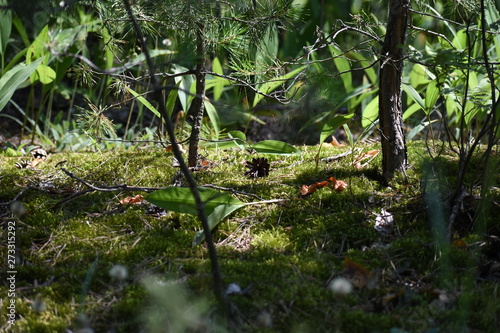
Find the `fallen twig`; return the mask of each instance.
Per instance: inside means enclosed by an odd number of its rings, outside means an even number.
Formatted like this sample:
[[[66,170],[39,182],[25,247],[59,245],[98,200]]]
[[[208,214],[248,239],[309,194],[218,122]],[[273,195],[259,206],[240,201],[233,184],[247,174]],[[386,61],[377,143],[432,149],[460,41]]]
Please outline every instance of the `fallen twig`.
[[[7,202],[0,202],[0,206],[8,206],[14,202],[22,195],[28,190],[31,189],[36,189],[36,188],[32,186],[28,186],[22,190],[11,200]]]

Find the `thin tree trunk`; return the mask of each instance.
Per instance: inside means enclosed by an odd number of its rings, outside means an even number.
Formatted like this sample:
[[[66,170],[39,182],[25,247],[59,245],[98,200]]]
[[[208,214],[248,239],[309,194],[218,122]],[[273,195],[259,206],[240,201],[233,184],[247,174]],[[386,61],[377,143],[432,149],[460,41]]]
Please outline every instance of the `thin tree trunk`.
[[[402,112],[401,83],[403,64],[403,48],[408,21],[410,4],[410,0],[390,0],[388,17],[387,30],[382,50],[381,59],[379,96],[379,111],[380,125],[383,159],[382,163],[383,169],[383,180],[386,185],[394,176],[395,172],[404,170],[407,164],[407,156],[405,139],[403,131]]]
[[[195,69],[196,89],[196,95],[191,104],[190,113],[193,114],[193,123],[190,137],[188,161],[189,167],[196,167],[198,158],[198,146],[199,144],[201,127],[204,114],[205,86],[205,71],[206,69],[205,56],[206,51],[205,46],[204,27],[202,23],[198,24],[197,37],[197,64]]]
[[[200,197],[196,182],[184,161],[184,159],[178,145],[173,145],[173,152],[179,163],[182,171],[186,178],[193,195],[198,213],[198,216],[202,224],[206,240],[212,270],[214,293],[227,318],[231,318],[230,304],[224,292],[222,278],[218,260],[217,251],[213,240],[211,231],[204,208],[204,203]],[[160,84],[156,78],[155,73],[154,65],[149,53],[144,36],[133,13],[130,0],[123,0],[124,5],[131,20],[138,37],[148,65],[150,75],[152,79],[153,89],[155,93],[159,109],[165,119],[167,132],[171,142],[176,142],[174,127],[165,107],[165,102]]]

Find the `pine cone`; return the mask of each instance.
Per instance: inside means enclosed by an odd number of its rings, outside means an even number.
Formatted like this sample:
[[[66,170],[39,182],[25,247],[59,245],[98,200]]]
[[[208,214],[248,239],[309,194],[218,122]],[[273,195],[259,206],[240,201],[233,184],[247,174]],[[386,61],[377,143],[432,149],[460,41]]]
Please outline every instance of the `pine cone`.
[[[249,176],[253,178],[262,177],[269,175],[270,164],[269,164],[267,159],[265,158],[254,158],[253,157],[252,162],[248,161],[245,161],[246,167],[250,169],[245,174],[245,176]]]

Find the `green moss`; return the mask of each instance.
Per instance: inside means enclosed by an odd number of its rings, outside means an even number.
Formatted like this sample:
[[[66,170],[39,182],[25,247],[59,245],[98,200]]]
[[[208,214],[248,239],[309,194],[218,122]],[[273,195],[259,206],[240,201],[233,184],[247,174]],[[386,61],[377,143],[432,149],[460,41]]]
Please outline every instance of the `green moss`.
[[[487,331],[496,325],[499,312],[492,285],[473,283],[483,255],[478,244],[484,241],[483,233],[470,228],[462,235],[454,234],[455,239],[463,239],[467,247],[453,246],[439,253],[429,222],[431,218],[426,199],[429,189],[436,192],[444,208],[456,174],[455,160],[447,153],[434,160],[427,159],[422,143],[409,142],[408,154],[413,167],[407,170],[407,177],[399,174],[389,188],[379,184],[379,155],[367,168],[359,170],[352,166],[350,157],[328,164],[314,161],[318,147],[302,147],[303,156],[270,156],[271,174],[263,179],[247,179],[243,162],[255,157],[243,151],[206,151],[207,158],[216,163],[212,168],[193,174],[199,184],[209,184],[238,190],[261,198],[239,195],[239,199],[246,202],[273,199],[285,199],[280,203],[250,205],[233,213],[218,226],[215,234],[224,284],[236,283],[248,293],[229,295],[242,319],[242,330],[270,332],[295,331],[384,332],[393,328],[421,331],[438,327],[446,332],[463,325],[473,329]],[[117,185],[164,187],[170,185],[177,168],[171,166],[171,156],[159,149],[144,151],[120,151],[103,153],[53,154],[46,163],[40,164],[40,171],[16,169],[12,158],[2,165],[5,176],[0,179],[0,200],[9,201],[29,184],[34,187],[19,197],[28,210],[17,224],[16,241],[20,250],[16,285],[20,287],[18,332],[51,332],[77,329],[86,323],[96,331],[114,329],[119,332],[139,331],[149,319],[145,314],[150,307],[151,296],[141,283],[144,276],[168,277],[186,287],[186,304],[195,303],[200,299],[213,305],[211,266],[205,246],[191,247],[194,232],[202,227],[195,216],[169,212],[160,217],[148,215],[149,204],[121,206],[120,199],[145,192],[90,192],[66,202],[61,201],[77,191],[89,188],[53,166],[65,160],[64,168],[95,186]],[[356,288],[343,298],[335,295],[326,287],[329,280],[342,274],[345,256],[370,270],[380,273],[379,283],[371,290]],[[300,197],[301,186],[325,180],[333,176],[350,184],[344,192],[336,192],[326,186],[306,197]],[[394,215],[396,227],[392,234],[382,235],[374,229],[375,217],[384,207]],[[437,286],[459,296],[457,301],[438,311],[428,306],[435,298]],[[127,277],[120,281],[109,276],[109,270],[118,263],[128,269]],[[320,158],[346,152],[350,147],[326,147],[321,150]],[[38,297],[44,301],[45,309],[41,312],[34,311],[31,303]],[[51,183],[56,191],[42,190],[38,184]],[[495,223],[489,215],[483,217],[491,229]],[[498,200],[498,192],[491,192],[489,200]],[[490,206],[487,214],[496,214],[497,208]],[[0,294],[6,295],[6,286],[0,286]],[[363,149],[380,149],[374,145]]]

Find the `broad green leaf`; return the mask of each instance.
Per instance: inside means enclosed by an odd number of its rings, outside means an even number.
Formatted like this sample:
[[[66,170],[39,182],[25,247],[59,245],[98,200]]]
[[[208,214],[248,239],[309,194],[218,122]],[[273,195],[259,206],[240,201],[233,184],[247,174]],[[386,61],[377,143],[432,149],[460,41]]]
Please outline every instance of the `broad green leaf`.
[[[204,208],[211,231],[221,221],[232,212],[246,205],[229,194],[220,192],[210,188],[198,187],[198,191],[201,199],[204,203]],[[196,204],[192,192],[189,188],[179,187],[172,187],[156,191],[146,196],[144,199],[166,210],[194,215],[198,215]],[[198,232],[193,241],[193,246],[202,242],[204,238],[203,232]]]
[[[243,141],[246,141],[247,139],[245,133],[241,131],[238,130],[228,131],[228,136],[232,138],[237,138]]]
[[[217,83],[214,85],[213,92],[213,97],[214,101],[217,101],[221,96],[223,91],[224,85],[224,79],[218,77]],[[220,62],[218,58],[219,57],[215,57],[212,62],[212,71],[215,73],[223,75],[223,70]]]
[[[213,211],[207,218],[211,232],[223,219],[234,211],[245,206],[245,203],[239,204],[222,204],[215,207]],[[193,240],[192,245],[195,246],[201,244],[205,238],[205,234],[203,230],[199,230],[201,231],[197,231]]]
[[[26,48],[28,48],[30,44],[30,41],[27,33],[24,27],[22,20],[17,16],[15,16],[12,21],[12,22],[23,42]]]
[[[365,84],[365,85],[355,88],[345,99],[340,105],[342,105],[346,102],[348,102],[349,108],[351,110],[353,110],[369,96],[378,92],[378,88],[372,88],[374,87],[370,84]]]
[[[430,124],[435,121],[428,122],[430,121],[423,121],[412,129],[407,135],[406,138],[406,140],[410,141],[411,140],[419,133],[424,129]]]
[[[142,96],[138,93],[129,87],[127,87],[127,89],[133,96],[137,98],[137,100],[141,103],[151,111],[159,118],[161,119],[162,118],[160,112],[148,101]]]
[[[330,52],[334,58],[333,60],[336,66],[339,73],[343,73],[340,76],[344,85],[346,92],[349,93],[353,90],[352,81],[351,65],[350,62],[340,49],[333,45],[330,45],[329,48]]]
[[[361,123],[364,128],[369,126],[378,118],[379,114],[379,98],[377,95],[365,108],[362,113],[362,118]]]
[[[402,83],[402,89],[406,92],[411,99],[413,99],[425,112],[425,103],[424,101],[418,93],[411,85]]]
[[[180,83],[180,81],[177,85],[176,83],[176,88],[173,89],[169,92],[168,97],[166,103],[166,110],[169,117],[171,117],[177,100],[178,94],[178,90]]]
[[[462,51],[463,50],[467,47],[467,33],[465,29],[461,29],[463,30],[459,30],[452,42],[452,44],[456,47],[458,51]]]
[[[497,24],[500,19],[500,14],[495,5],[493,1],[488,1],[484,4],[486,5],[485,18],[488,25],[488,26],[497,25]],[[500,36],[497,34],[493,39],[495,45],[496,53],[497,58],[500,57]],[[498,3],[497,1],[497,5],[498,7]]]
[[[32,59],[37,59],[44,56],[51,52],[46,48],[50,41],[49,32],[49,28],[47,24],[40,32],[32,43],[29,47],[29,50],[27,54],[27,63],[31,63]],[[48,62],[49,58],[46,58],[46,62]]]
[[[257,152],[263,154],[291,155],[299,155],[301,154],[300,150],[299,150],[287,143],[281,141],[273,140],[264,140],[250,146]]]
[[[210,101],[206,99],[204,102],[205,110],[210,120],[210,122],[216,135],[220,132],[219,123],[220,125],[219,117],[217,112],[214,106]]]
[[[427,87],[426,91],[425,104],[425,109],[426,115],[430,113],[434,107],[438,99],[440,94],[440,90],[437,86],[437,80],[434,80],[430,82],[430,83]]]
[[[39,58],[27,66],[23,63],[15,66],[3,75],[0,79],[0,111],[4,108],[14,93],[17,88],[25,81],[26,81],[44,59],[43,58]]]
[[[350,52],[348,57],[351,57],[357,60],[361,66],[365,66],[364,71],[369,80],[372,85],[376,85],[378,76],[374,68],[374,66],[369,66],[371,65],[370,61],[369,61],[359,53],[354,52]]]
[[[198,213],[193,195],[191,189],[186,187],[171,187],[153,192],[145,197],[145,200],[169,211],[172,211],[194,215],[198,215]],[[200,198],[205,204],[204,209],[207,216],[211,215],[214,212],[215,208],[221,205],[237,205],[241,206],[245,204],[229,194],[220,192],[211,188],[199,187],[198,189]]]
[[[426,69],[420,64],[415,64],[412,68],[412,70],[410,74],[410,82],[412,86],[417,88],[417,90],[420,85],[428,84],[430,81],[427,74]]]
[[[468,101],[466,103],[464,119],[466,124],[470,124],[470,122],[479,111],[481,109],[473,104],[475,103]]]
[[[195,76],[191,74],[190,75],[178,76],[174,78],[177,85],[179,85],[178,95],[179,101],[180,101],[184,111],[187,112],[189,108],[190,102],[192,100],[191,89],[195,82]],[[188,71],[188,69],[179,65],[175,64],[172,67],[173,74],[177,74],[182,73]]]
[[[203,147],[212,148],[214,147],[220,149],[229,149],[237,147],[238,148],[242,150],[245,148],[244,144],[249,145],[246,141],[246,136],[243,132],[236,130],[227,133],[228,138],[234,138],[235,140],[228,141],[210,142],[204,142],[200,143]]]
[[[49,84],[53,82],[55,80],[56,76],[56,72],[50,67],[41,63],[36,69],[36,75],[34,76],[35,80],[39,80],[42,84]]]
[[[276,78],[257,87],[258,91],[259,91],[265,94],[268,94],[281,85],[287,80],[293,77],[302,71],[305,67],[306,66],[302,66],[282,76]],[[253,107],[254,107],[262,100],[264,96],[260,94],[256,93],[254,99],[252,106]]]
[[[10,36],[12,27],[12,14],[11,10],[5,9],[0,10],[0,56],[3,56],[6,48],[9,41]],[[0,6],[7,6],[7,1],[5,0],[0,0]]]
[[[104,27],[101,28],[100,35],[102,36],[104,48],[106,64],[106,69],[109,69],[113,67],[114,59],[114,55],[110,45],[112,45],[112,38],[108,30]]]
[[[5,73],[15,66],[21,63],[20,59],[24,58],[28,49],[26,48],[18,52],[3,69],[3,73],[1,74]]]
[[[479,86],[478,78],[476,72],[474,71],[470,71],[469,74],[469,87],[470,85],[471,89],[474,89]],[[486,79],[485,81],[487,82]]]
[[[321,131],[320,138],[320,143],[322,143],[337,129],[345,123],[354,116],[354,113],[350,114],[344,115],[338,115],[328,120],[324,125]]]
[[[417,103],[414,103],[406,109],[403,114],[403,121],[405,121],[412,115],[416,112],[422,109],[421,108]]]
[[[238,148],[242,150],[245,149],[245,145],[249,145],[246,141],[246,137],[244,133],[239,131],[230,131],[227,135],[227,139],[232,139],[234,138],[236,140],[227,141],[203,142],[199,144],[203,146],[204,147],[208,148],[229,149],[234,148]],[[235,134],[235,132],[243,134],[243,136],[239,135],[240,134]]]
[[[456,95],[454,94],[450,94],[445,97],[446,101],[445,101],[447,117],[452,118],[459,108],[459,104],[456,99]]]
[[[206,90],[208,90],[215,87],[219,85],[222,87],[227,86],[225,85],[229,85],[232,83],[230,81],[221,77],[216,76],[207,74],[206,78],[206,82],[205,86]]]

